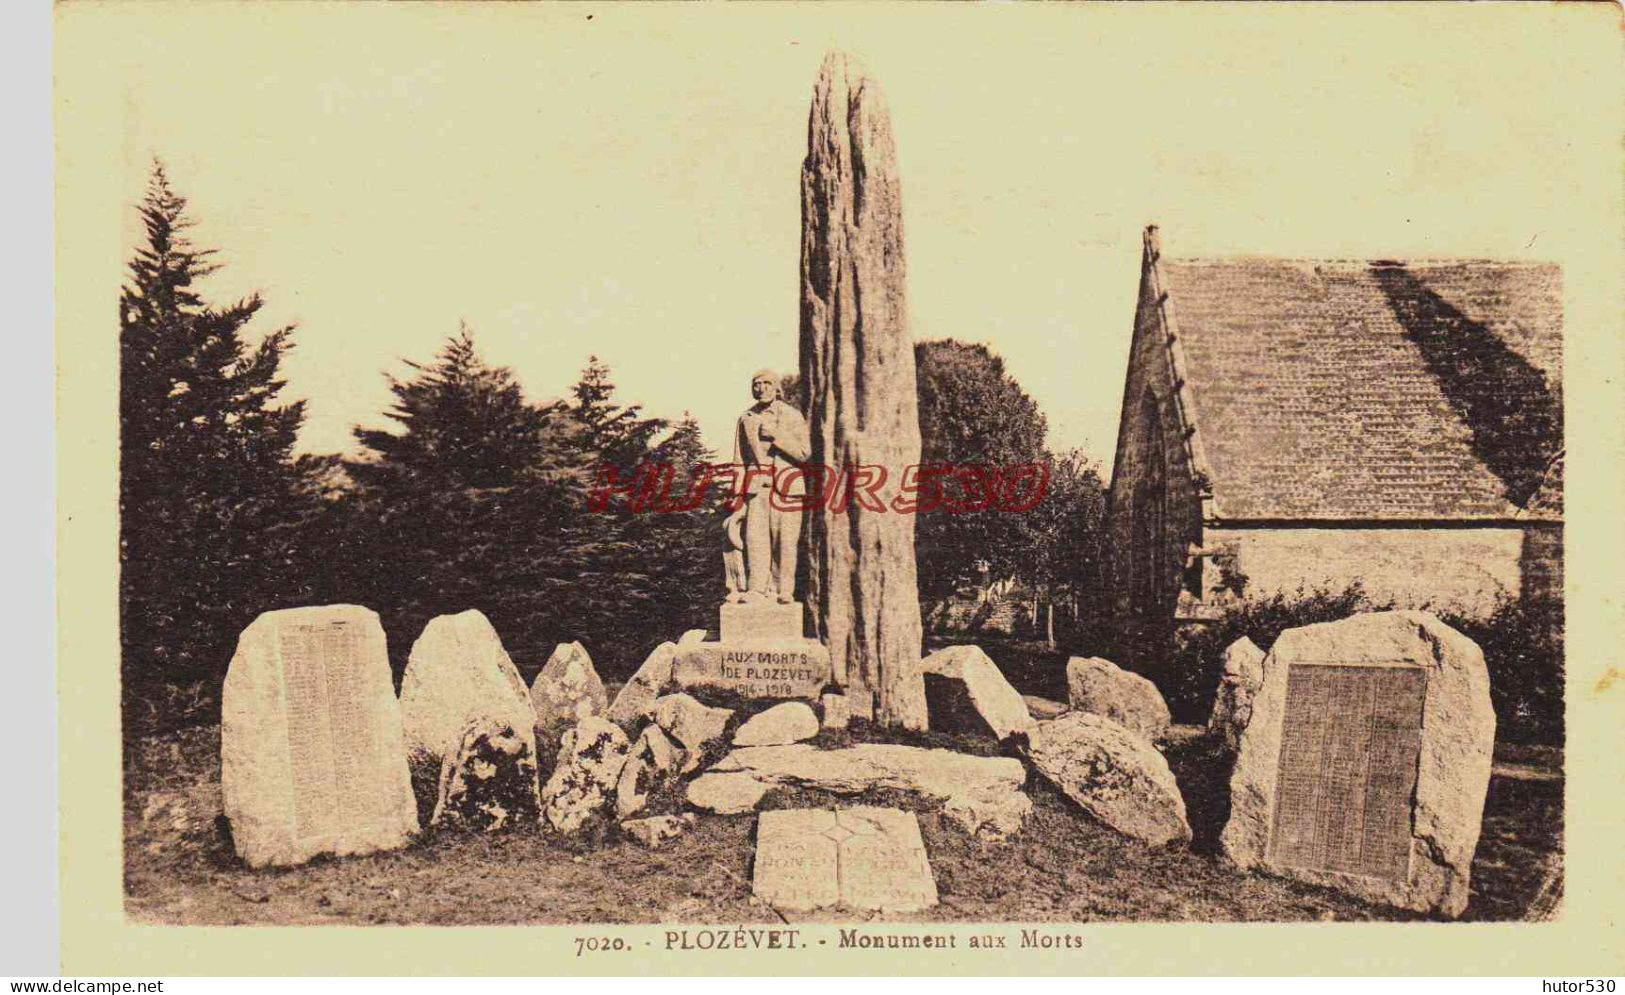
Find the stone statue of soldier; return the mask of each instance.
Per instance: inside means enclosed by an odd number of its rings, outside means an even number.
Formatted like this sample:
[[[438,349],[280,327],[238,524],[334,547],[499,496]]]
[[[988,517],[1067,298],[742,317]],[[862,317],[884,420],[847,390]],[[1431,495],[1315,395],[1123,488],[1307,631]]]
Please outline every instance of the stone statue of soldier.
[[[738,602],[773,599],[786,604],[795,601],[796,561],[802,511],[785,509],[785,505],[799,506],[806,493],[804,473],[790,471],[807,459],[809,448],[807,421],[799,411],[779,397],[779,380],[771,370],[762,370],[753,375],[751,386],[754,402],[738,419],[734,439],[733,462],[738,469],[742,498],[745,589],[731,593],[729,599]],[[779,508],[771,498],[770,490],[777,490]]]

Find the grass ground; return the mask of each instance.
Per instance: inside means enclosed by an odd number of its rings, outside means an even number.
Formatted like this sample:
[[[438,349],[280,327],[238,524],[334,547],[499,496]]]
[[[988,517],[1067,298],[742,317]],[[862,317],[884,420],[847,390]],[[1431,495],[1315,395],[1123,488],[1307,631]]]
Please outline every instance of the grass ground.
[[[198,924],[432,923],[441,924],[676,922],[698,923],[778,921],[779,915],[752,900],[750,886],[755,816],[703,816],[690,834],[653,852],[606,826],[578,841],[565,842],[529,828],[494,836],[434,834],[405,850],[357,858],[321,859],[294,869],[253,871],[237,861],[220,824],[218,726],[140,740],[126,756],[125,841],[126,912],[136,922]],[[887,921],[1260,921],[1409,920],[1417,916],[1356,901],[1333,891],[1229,870],[1214,855],[1228,806],[1225,761],[1193,729],[1183,728],[1166,752],[1186,799],[1195,838],[1188,849],[1154,850],[1107,831],[1038,777],[1028,784],[1035,812],[1020,837],[1005,843],[976,842],[946,823],[933,806],[903,793],[876,792],[844,802],[889,804],[917,811],[942,903],[923,915],[887,917]],[[1563,785],[1561,753],[1548,749],[1499,752],[1474,869],[1468,919],[1507,920],[1547,914],[1560,896]],[[929,733],[903,740],[988,754],[996,748],[986,739]],[[776,790],[765,798],[763,808],[829,805],[837,799],[815,792]],[[828,737],[827,746],[866,736],[862,731]]]

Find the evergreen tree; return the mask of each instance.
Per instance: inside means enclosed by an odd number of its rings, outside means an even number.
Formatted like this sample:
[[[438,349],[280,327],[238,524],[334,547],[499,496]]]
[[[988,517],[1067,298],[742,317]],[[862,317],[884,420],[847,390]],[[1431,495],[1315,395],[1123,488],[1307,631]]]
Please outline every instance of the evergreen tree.
[[[217,680],[224,672],[236,632],[261,611],[279,606],[280,588],[301,556],[298,531],[302,485],[291,454],[303,415],[303,402],[278,405],[280,360],[291,345],[291,326],[272,331],[253,343],[246,328],[263,306],[258,294],[220,308],[206,304],[196,285],[216,269],[212,251],[191,244],[186,200],[172,189],[162,165],[156,162],[139,212],[147,237],[132,258],[120,298],[120,551],[121,639],[127,706],[136,706],[157,685]],[[125,712],[142,723],[165,717]]]
[[[724,593],[722,554],[724,542],[722,502],[725,488],[721,480],[709,479],[704,468],[718,456],[704,442],[697,419],[686,411],[668,436],[653,449],[652,463],[672,468],[671,484],[662,508],[646,520],[652,529],[643,537],[638,552],[660,566],[652,575],[654,586],[653,604],[659,609],[654,622],[658,632],[680,633],[690,628],[707,626]]]
[[[354,434],[365,451],[345,467],[357,484],[349,516],[356,571],[349,585],[382,614],[399,667],[417,634],[432,616],[475,608],[483,610],[506,637],[521,637],[547,628],[538,620],[558,598],[577,548],[582,479],[579,430],[559,408],[530,405],[510,369],[488,365],[478,353],[472,332],[464,325],[428,363],[406,361],[413,376],[387,379],[395,401],[385,416],[395,423],[392,429],[357,428]]]
[[[613,400],[615,385],[611,379],[609,368],[595,356],[591,356],[572,390],[573,402],[569,408],[570,414],[585,429],[584,445],[603,462],[623,472],[632,469],[648,458],[652,440],[669,425],[663,418],[643,418],[640,405],[620,405]]]
[[[614,647],[615,664],[635,666],[650,649],[687,628],[704,624],[706,598],[713,609],[720,596],[720,559],[706,543],[715,502],[710,494],[695,508],[680,512],[652,507],[633,512],[625,500],[616,500],[600,511],[583,516],[578,579],[584,590],[594,592],[591,600],[577,604],[581,630],[596,633],[601,645]],[[693,467],[714,460],[692,418],[686,418],[658,446],[653,442],[668,425],[666,419],[644,417],[640,405],[618,403],[609,369],[593,355],[572,390],[568,412],[580,428],[581,458],[591,464],[595,482],[605,482],[609,471],[622,486],[663,464],[673,469],[665,505],[685,503]],[[706,583],[707,571],[718,576]]]
[[[398,431],[358,428],[353,433],[372,458],[358,462],[353,470],[359,478],[377,485],[407,489],[487,490],[512,487],[530,467],[539,450],[547,415],[527,403],[510,369],[488,366],[478,355],[471,330],[461,323],[457,334],[450,338],[431,363],[405,362],[418,375],[405,381],[389,375],[389,388],[396,401],[385,415],[396,423]]]

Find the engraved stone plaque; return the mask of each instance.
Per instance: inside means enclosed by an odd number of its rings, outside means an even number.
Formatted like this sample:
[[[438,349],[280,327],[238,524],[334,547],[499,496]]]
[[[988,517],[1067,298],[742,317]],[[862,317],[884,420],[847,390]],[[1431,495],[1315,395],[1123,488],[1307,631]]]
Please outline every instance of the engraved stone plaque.
[[[758,838],[753,870],[753,892],[774,907],[788,911],[805,911],[834,906],[839,903],[839,838],[847,834],[838,827],[834,810],[814,809],[763,812],[758,818]]]
[[[362,632],[346,619],[320,624],[288,625],[279,634],[286,704],[296,832],[299,837],[322,836],[339,830],[354,821],[365,822],[379,815],[384,805],[376,784],[367,776],[373,731],[369,727],[371,717],[362,707],[357,670],[365,651]]]
[[[915,815],[909,812],[871,807],[766,811],[759,816],[752,892],[778,910],[803,912],[836,907],[852,910],[897,912],[918,911],[937,904],[938,895]]]
[[[1270,853],[1271,858],[1283,866],[1403,881],[1409,870],[1413,794],[1416,786],[1426,679],[1422,670],[1414,666],[1349,666],[1297,663],[1289,668]]]
[[[734,692],[748,697],[817,700],[831,676],[828,651],[816,640],[786,640],[775,642],[704,642],[677,646],[672,677],[684,688],[708,687]]]

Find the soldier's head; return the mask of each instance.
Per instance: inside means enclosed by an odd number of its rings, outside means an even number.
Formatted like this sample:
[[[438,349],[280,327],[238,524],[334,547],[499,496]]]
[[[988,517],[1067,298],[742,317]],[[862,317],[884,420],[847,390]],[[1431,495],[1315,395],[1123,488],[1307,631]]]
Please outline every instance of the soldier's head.
[[[751,389],[753,397],[758,403],[768,403],[778,398],[779,388],[777,375],[771,370],[764,369],[758,371],[752,376]]]

